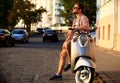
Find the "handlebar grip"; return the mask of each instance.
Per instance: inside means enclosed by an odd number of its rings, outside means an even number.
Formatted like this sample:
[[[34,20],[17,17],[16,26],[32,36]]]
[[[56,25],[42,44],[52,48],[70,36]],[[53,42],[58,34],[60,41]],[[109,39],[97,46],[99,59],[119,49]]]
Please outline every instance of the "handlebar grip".
[[[73,28],[69,28],[69,30],[76,30]]]

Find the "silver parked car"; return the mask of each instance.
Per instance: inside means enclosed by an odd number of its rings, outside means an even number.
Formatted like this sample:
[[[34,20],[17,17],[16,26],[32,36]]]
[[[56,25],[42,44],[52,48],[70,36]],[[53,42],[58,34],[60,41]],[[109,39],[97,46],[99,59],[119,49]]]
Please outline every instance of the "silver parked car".
[[[15,29],[10,33],[12,33],[12,37],[15,38],[16,41],[20,41],[24,43],[27,43],[29,40],[29,36],[28,32],[24,29]]]

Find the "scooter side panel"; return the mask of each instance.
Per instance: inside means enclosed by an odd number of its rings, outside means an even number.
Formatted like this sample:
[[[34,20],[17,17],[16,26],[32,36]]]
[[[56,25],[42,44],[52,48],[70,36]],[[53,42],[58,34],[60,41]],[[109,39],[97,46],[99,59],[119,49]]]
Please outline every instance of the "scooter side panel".
[[[86,54],[86,56],[92,57],[90,58],[95,61],[95,57],[96,55],[95,50],[95,46],[94,41],[92,42],[89,41],[87,45],[86,51],[87,49]]]
[[[74,70],[75,62],[76,57],[80,55],[79,54],[78,43],[76,40],[76,42],[72,42],[71,40],[71,70]]]

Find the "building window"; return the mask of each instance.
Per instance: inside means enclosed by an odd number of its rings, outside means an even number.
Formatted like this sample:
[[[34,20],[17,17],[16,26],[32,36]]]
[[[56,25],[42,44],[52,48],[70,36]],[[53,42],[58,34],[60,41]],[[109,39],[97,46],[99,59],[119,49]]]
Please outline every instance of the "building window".
[[[104,41],[105,31],[105,27],[103,25],[103,39]]]
[[[110,40],[110,23],[108,26],[108,40]]]
[[[98,38],[100,41],[100,26],[98,29]]]

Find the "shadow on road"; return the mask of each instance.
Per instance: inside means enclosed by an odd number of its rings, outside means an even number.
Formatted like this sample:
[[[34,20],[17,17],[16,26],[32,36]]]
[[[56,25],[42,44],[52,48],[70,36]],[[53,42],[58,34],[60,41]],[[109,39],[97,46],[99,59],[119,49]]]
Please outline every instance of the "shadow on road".
[[[120,75],[117,74],[120,74],[120,71],[101,71],[103,72],[98,72],[100,76],[104,83],[119,83],[120,81],[119,76],[120,78]]]
[[[1,69],[0,70],[0,83],[7,83],[7,79],[5,75],[3,73]]]

